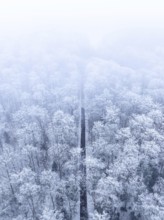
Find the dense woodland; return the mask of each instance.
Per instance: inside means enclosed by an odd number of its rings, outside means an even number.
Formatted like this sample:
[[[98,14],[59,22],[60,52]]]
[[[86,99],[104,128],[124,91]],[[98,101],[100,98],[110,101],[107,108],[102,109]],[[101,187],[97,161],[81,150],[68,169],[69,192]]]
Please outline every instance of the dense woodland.
[[[88,207],[88,215],[90,220],[164,220],[164,75],[163,52],[160,48],[140,50],[125,45],[114,49],[110,47],[103,47],[98,50],[89,46],[86,42],[80,42],[80,46],[72,43],[63,46],[47,42],[29,42],[25,45],[21,42],[16,45],[2,45],[0,55],[0,220],[79,220],[79,209],[80,203],[79,196],[80,184],[82,176],[79,164],[81,150],[79,141],[80,131],[80,78],[83,77],[85,98],[84,103],[86,118],[86,155],[85,162],[87,169],[86,179],[87,183]]]

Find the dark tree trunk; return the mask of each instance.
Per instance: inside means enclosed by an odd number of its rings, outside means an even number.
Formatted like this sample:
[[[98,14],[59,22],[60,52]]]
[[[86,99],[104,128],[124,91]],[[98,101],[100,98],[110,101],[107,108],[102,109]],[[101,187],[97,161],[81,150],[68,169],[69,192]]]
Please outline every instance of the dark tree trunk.
[[[81,120],[80,127],[81,125],[80,142],[81,154],[80,169],[81,173],[80,190],[80,220],[86,220],[88,219],[87,202],[87,194],[86,177],[86,131],[85,114],[84,97],[84,91],[83,80],[81,83],[81,89],[80,93],[81,93],[80,97],[81,105]]]

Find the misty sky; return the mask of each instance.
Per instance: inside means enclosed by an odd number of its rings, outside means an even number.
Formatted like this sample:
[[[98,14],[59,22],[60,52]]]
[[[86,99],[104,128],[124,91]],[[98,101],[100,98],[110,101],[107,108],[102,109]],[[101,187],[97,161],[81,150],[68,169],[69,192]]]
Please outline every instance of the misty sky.
[[[138,28],[144,27],[151,28],[163,28],[164,15],[163,10],[164,2],[161,0],[140,0],[136,1],[132,0],[27,0],[0,0],[0,30],[2,34],[22,32],[31,29],[35,30],[41,27],[43,28],[49,26],[52,28],[56,28],[67,31],[69,33],[73,31],[84,35],[91,36],[92,40],[96,42],[98,38],[106,32],[122,30],[133,27]]]
[[[67,47],[68,50],[73,50],[77,47],[83,48],[92,47],[98,51],[91,55],[101,57],[107,59],[113,59],[123,65],[127,65],[136,68],[143,66],[148,67],[155,63],[157,66],[163,62],[164,46],[164,15],[163,11],[164,1],[162,0],[102,0],[27,0],[0,0],[0,46],[7,48],[6,50],[12,50],[12,45],[20,44],[17,48],[23,47],[25,52],[29,47],[34,55],[34,49],[39,55],[41,50],[44,54],[50,47],[55,51],[60,44],[63,48]],[[82,50],[80,48],[78,55],[83,57]]]

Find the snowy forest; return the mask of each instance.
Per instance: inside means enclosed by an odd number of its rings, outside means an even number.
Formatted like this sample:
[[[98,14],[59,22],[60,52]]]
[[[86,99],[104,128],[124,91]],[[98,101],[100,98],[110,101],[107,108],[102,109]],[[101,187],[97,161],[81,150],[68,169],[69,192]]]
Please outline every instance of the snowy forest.
[[[112,44],[108,43],[108,39],[104,40],[103,44],[96,48],[84,39],[63,40],[54,37],[50,38],[38,36],[34,37],[1,42],[0,47],[0,220],[115,220],[164,220],[164,61],[164,47],[159,46],[158,39],[150,41],[146,39],[142,42],[142,36],[128,39],[122,38]]]

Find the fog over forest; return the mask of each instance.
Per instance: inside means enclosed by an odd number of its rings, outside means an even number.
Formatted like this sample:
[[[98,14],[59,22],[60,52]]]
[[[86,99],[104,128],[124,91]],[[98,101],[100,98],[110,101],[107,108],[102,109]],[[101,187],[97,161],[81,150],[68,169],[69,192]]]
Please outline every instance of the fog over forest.
[[[97,24],[100,29],[90,29],[90,24],[85,28],[81,26],[62,26],[54,27],[50,21],[49,24],[34,26],[22,28],[10,25],[6,30],[0,26],[2,33],[0,37],[0,220],[164,220],[164,40],[164,33],[161,27],[139,26],[123,27],[110,29],[106,22],[101,30],[101,24]]]

